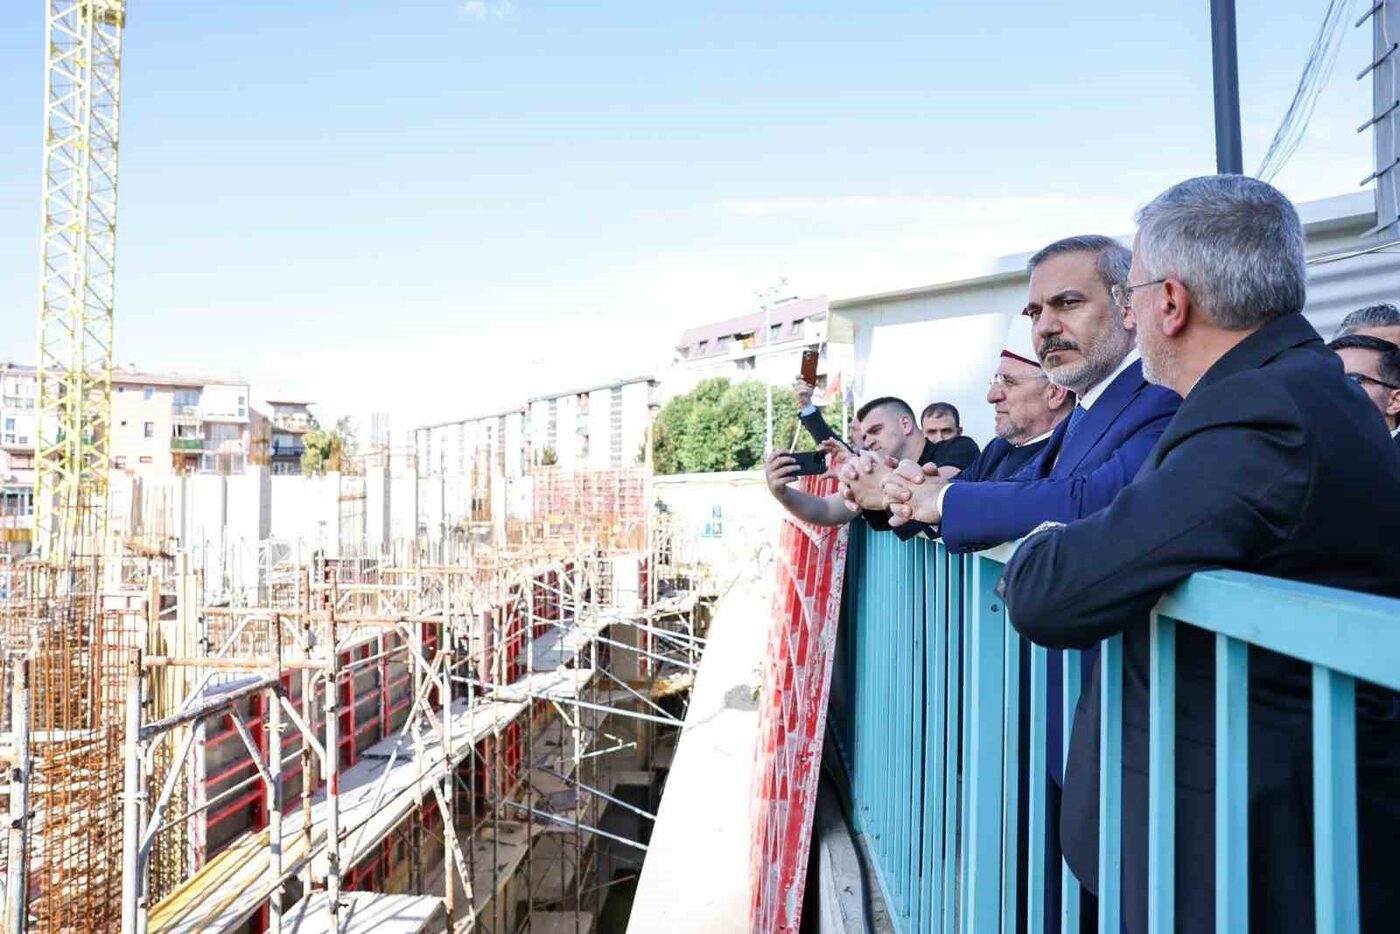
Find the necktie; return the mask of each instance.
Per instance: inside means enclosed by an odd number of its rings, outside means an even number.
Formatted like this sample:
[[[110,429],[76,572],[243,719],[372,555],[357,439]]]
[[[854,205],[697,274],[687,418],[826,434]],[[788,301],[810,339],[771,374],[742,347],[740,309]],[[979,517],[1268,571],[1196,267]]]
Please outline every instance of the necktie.
[[[1072,412],[1058,450],[1054,455],[1054,459],[1051,463],[1052,470],[1057,463],[1070,441],[1071,437],[1084,417],[1087,415],[1087,411],[1082,405],[1076,404]]]
[[[1082,405],[1076,404],[1068,421],[1068,425],[1061,446],[1061,450],[1066,445],[1082,420],[1087,415],[1087,411]]]

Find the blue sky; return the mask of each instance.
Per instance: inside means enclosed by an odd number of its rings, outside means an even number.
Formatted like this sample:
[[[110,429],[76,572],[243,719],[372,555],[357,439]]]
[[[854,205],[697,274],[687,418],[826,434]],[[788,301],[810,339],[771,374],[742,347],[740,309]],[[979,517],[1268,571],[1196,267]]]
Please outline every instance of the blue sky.
[[[990,260],[1072,232],[1130,230],[1132,209],[1177,179],[1214,170],[1207,3],[1167,2],[760,2],[569,3],[540,0],[252,0],[231,5],[129,0],[123,106],[116,359],[146,368],[238,374],[261,387],[320,399],[323,415],[389,410],[396,429],[511,404],[528,394],[660,368],[682,327],[747,311],[781,272],[800,294],[842,296],[900,288],[981,271]],[[24,0],[0,19],[0,359],[34,360],[44,3]],[[1289,99],[1326,4],[1316,0],[1238,0],[1246,169],[1255,168]],[[1369,115],[1370,87],[1351,79],[1368,59],[1369,33],[1351,29],[1306,141],[1276,183],[1300,201],[1352,191],[1370,169],[1369,138],[1353,131]]]

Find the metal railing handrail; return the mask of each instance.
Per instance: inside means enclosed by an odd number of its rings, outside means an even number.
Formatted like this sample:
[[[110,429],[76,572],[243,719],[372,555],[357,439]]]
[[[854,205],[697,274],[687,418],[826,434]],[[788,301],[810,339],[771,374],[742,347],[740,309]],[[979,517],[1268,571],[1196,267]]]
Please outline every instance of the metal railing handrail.
[[[1054,651],[1024,642],[1009,620],[996,586],[1015,544],[971,555],[952,555],[941,542],[899,540],[856,521],[852,526],[837,675],[844,700],[832,708],[833,734],[850,777],[853,819],[867,841],[875,874],[900,931],[1078,931],[1080,885],[1062,862],[1062,886],[1054,887],[1044,859],[1048,814],[1046,797],[1048,662]],[[1246,930],[1249,924],[1249,646],[1269,650],[1312,666],[1312,832],[1317,930],[1360,931],[1355,679],[1400,690],[1400,600],[1226,570],[1197,573],[1159,599],[1150,619],[1148,763],[1147,910],[1149,932],[1174,931],[1176,922],[1176,644],[1180,624],[1211,634],[1215,642],[1214,914],[1216,930]],[[1124,655],[1121,635],[1100,643],[1099,871],[1088,887],[1097,891],[1100,931],[1122,930],[1123,703]],[[1063,708],[1054,713],[1067,744],[1080,692],[1080,652],[1063,653]]]

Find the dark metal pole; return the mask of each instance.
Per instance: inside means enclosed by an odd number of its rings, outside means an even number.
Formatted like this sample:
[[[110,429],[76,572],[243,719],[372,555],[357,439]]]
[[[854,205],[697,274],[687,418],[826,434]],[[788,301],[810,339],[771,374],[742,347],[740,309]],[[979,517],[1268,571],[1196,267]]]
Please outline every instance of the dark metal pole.
[[[1211,26],[1214,88],[1214,105],[1217,172],[1224,174],[1243,174],[1235,6],[1234,0],[1211,0]]]

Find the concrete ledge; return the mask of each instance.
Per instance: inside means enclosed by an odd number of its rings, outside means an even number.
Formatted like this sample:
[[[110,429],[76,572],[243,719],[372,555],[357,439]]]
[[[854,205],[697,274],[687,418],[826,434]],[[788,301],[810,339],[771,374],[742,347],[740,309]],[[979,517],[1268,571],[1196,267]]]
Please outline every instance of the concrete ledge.
[[[628,928],[629,934],[724,934],[749,930],[749,863],[752,769],[759,720],[755,697],[771,614],[772,567],[739,581],[716,608],[685,723],[664,792],[638,885]]]

